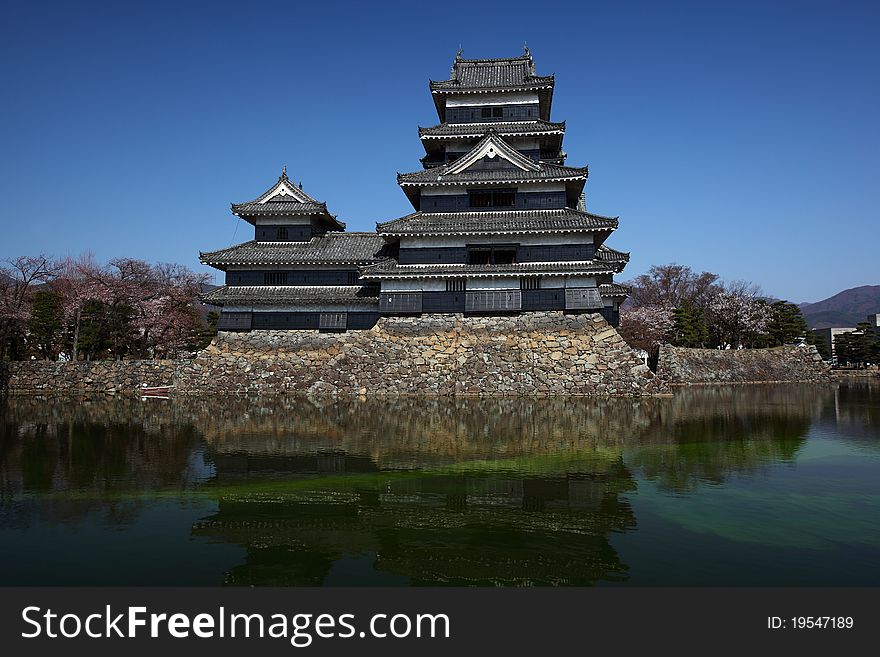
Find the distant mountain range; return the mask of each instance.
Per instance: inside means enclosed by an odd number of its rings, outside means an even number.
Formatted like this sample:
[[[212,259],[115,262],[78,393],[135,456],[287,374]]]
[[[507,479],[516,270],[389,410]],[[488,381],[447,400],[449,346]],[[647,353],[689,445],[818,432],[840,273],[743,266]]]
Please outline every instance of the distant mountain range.
[[[869,314],[880,313],[880,285],[869,285],[847,289],[824,300],[813,303],[803,303],[799,306],[810,328],[855,327],[859,322],[864,322]]]

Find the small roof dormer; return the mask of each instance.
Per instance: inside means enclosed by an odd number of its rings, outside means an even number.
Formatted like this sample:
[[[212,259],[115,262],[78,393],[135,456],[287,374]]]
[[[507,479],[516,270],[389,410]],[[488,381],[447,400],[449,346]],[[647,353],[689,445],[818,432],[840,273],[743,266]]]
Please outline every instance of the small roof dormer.
[[[327,209],[326,203],[318,201],[303,191],[301,182],[297,187],[287,176],[286,167],[284,167],[276,183],[260,196],[253,200],[238,204],[231,204],[231,209],[234,214],[253,224],[256,217],[275,216],[295,216],[312,215],[328,225],[329,230],[344,230],[345,224],[336,219]]]

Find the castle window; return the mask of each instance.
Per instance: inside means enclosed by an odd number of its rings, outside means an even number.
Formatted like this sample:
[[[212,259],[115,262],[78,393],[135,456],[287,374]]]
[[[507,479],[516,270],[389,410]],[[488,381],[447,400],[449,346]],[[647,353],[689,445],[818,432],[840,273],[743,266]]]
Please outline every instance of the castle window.
[[[535,290],[540,289],[540,277],[533,276],[529,277],[524,277],[520,279],[520,288],[523,290]]]
[[[469,191],[469,206],[472,208],[514,207],[515,205],[516,194],[515,190],[492,190],[488,191]]]
[[[477,208],[492,207],[492,192],[487,192],[482,191],[478,192],[469,192],[469,205],[473,208]]]
[[[516,262],[516,246],[512,245],[508,246],[499,246],[471,247],[468,251],[468,264],[475,265],[497,265],[512,264]]]
[[[503,116],[503,107],[495,107],[493,108],[492,109],[492,116],[496,118],[502,118]]]
[[[288,240],[288,227],[279,227],[277,233],[277,239],[280,241],[284,241]]]
[[[287,281],[288,273],[286,272],[264,272],[264,285],[286,285]]]
[[[464,291],[466,288],[466,279],[447,279],[446,282],[446,292],[455,292]]]
[[[481,108],[481,118],[491,118],[493,113],[492,112],[493,108],[489,107],[485,107]]]

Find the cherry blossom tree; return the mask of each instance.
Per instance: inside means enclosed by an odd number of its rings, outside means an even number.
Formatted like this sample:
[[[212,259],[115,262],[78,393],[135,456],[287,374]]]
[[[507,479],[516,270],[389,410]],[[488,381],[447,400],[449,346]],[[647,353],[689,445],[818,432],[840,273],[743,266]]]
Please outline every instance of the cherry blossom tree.
[[[54,284],[54,289],[62,295],[65,320],[69,330],[72,358],[76,361],[82,354],[88,359],[96,356],[98,348],[108,350],[118,359],[128,356],[143,358],[173,355],[188,345],[193,335],[202,329],[202,320],[196,308],[197,296],[208,279],[207,274],[197,274],[182,265],[163,263],[152,265],[139,259],[121,258],[111,260],[106,266],[98,265],[90,253],[63,261],[62,272]],[[84,354],[81,348],[88,346]]]
[[[33,291],[37,285],[49,282],[58,274],[60,268],[58,262],[46,255],[42,254],[37,256],[23,256],[5,261],[0,267],[0,358],[15,358],[19,356],[19,344],[23,342],[31,315],[31,303]]]
[[[747,346],[754,346],[760,335],[767,333],[772,317],[772,310],[769,304],[760,296],[761,292],[759,287],[753,284],[741,281],[734,281],[715,294],[709,302],[707,310],[710,319],[709,323],[718,343],[721,348],[733,348]]]
[[[703,307],[718,289],[718,275],[710,272],[696,273],[688,266],[672,263],[664,265],[654,265],[647,272],[626,283],[631,290],[628,306],[664,306],[670,308],[678,308],[686,303],[696,307]]]
[[[660,344],[669,340],[674,326],[673,310],[663,305],[652,305],[623,308],[620,315],[620,323],[618,330],[622,337],[633,347],[650,353]]]

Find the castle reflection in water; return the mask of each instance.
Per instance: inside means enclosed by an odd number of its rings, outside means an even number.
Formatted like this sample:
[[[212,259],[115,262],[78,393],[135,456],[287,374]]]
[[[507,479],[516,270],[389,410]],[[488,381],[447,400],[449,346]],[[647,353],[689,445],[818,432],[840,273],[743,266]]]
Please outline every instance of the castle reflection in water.
[[[4,408],[0,476],[0,527],[39,521],[73,526],[96,513],[104,513],[108,523],[131,523],[153,494],[207,497],[216,502],[213,512],[194,521],[189,538],[241,546],[245,557],[222,575],[224,583],[236,585],[321,585],[345,555],[370,555],[372,569],[414,584],[493,585],[580,585],[628,580],[628,568],[612,545],[612,537],[639,527],[630,499],[642,478],[673,494],[697,495],[701,487],[723,484],[729,477],[757,473],[776,463],[794,462],[811,426],[827,423],[852,423],[854,437],[875,449],[880,419],[880,390],[803,386],[684,389],[672,397],[635,400],[535,399],[348,399],[318,402],[295,398],[205,400],[188,397],[165,402],[10,399]],[[847,403],[846,395],[859,395],[860,404]]]

